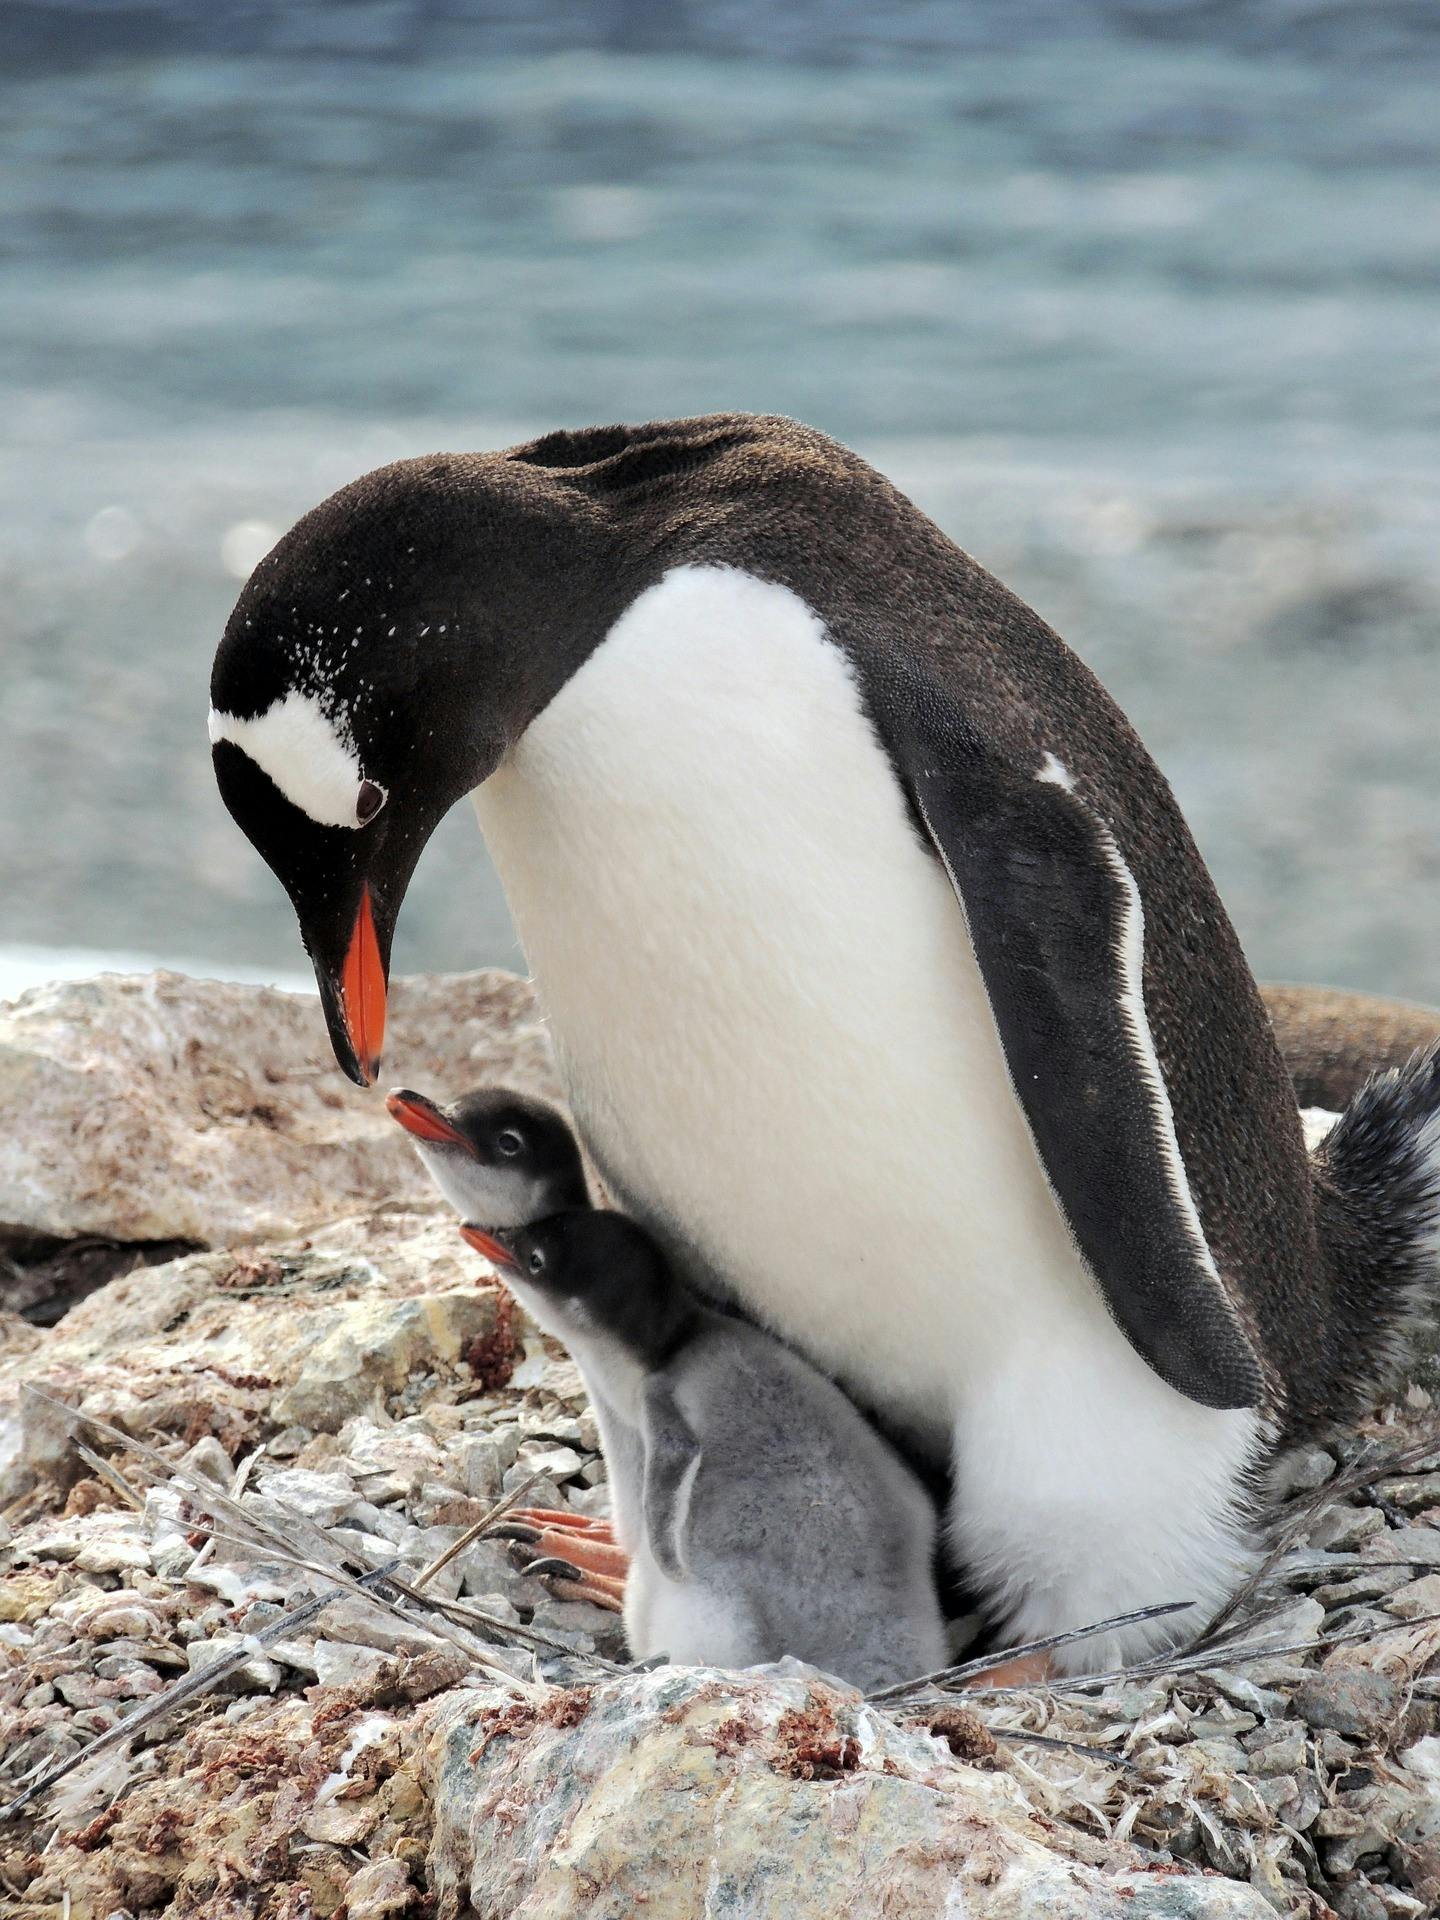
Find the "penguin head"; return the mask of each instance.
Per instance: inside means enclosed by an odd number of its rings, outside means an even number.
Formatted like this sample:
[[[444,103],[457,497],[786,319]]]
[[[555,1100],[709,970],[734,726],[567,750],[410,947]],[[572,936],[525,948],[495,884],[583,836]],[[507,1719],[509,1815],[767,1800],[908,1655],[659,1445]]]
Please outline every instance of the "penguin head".
[[[563,1341],[579,1335],[606,1336],[647,1367],[661,1364],[684,1338],[697,1309],[651,1236],[629,1217],[607,1210],[588,1209],[563,1212],[525,1227],[494,1234],[466,1223],[462,1237],[491,1261],[543,1327]]]
[[[290,898],[315,969],[336,1058],[357,1084],[373,1084],[382,1048],[391,942],[403,897],[423,848],[446,810],[485,779],[607,630],[625,590],[604,516],[585,495],[519,448],[508,455],[442,456],[406,461],[367,475],[304,516],[255,568],[230,618],[212,670],[209,729],[217,784],[230,813],[280,879]]]
[[[357,1084],[373,1084],[382,1048],[391,942],[405,892],[424,845],[449,806],[486,780],[638,596],[673,564],[727,557],[732,526],[765,516],[767,488],[783,506],[801,476],[809,488],[841,484],[855,461],[822,435],[773,416],[724,415],[556,432],[499,453],[424,456],[376,470],[342,489],[301,519],[252,572],[229,621],[212,669],[210,729],[216,776],[226,807],[287,889],[314,967],[337,1061]]]
[[[446,1199],[467,1220],[482,1220],[491,1228],[513,1228],[568,1208],[585,1208],[588,1200],[580,1149],[564,1116],[552,1106],[504,1088],[487,1088],[468,1093],[445,1107],[410,1089],[394,1089],[386,1099],[387,1110],[408,1134],[423,1164]]]

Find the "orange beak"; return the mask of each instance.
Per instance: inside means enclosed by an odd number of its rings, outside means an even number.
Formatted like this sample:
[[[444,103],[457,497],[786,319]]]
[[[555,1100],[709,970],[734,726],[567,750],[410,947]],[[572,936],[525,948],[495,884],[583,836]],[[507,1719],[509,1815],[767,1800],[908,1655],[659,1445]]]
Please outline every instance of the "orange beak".
[[[473,1225],[465,1224],[460,1227],[460,1233],[467,1243],[502,1271],[518,1271],[518,1264],[514,1252],[496,1237]]]
[[[387,1004],[385,976],[375,929],[369,887],[364,889],[341,974],[341,999],[347,1034],[366,1085],[373,1085],[378,1073],[384,1040]]]
[[[407,1132],[417,1139],[459,1146],[468,1152],[474,1152],[465,1137],[452,1126],[434,1104],[423,1096],[406,1089],[395,1089],[386,1098],[387,1111]]]

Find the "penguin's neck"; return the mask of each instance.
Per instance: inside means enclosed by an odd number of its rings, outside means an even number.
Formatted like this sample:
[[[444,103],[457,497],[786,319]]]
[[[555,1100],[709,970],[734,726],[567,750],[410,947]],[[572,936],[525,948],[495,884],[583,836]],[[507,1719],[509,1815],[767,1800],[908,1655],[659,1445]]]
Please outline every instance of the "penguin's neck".
[[[637,600],[476,794],[477,809],[541,995],[574,1114],[615,1196],[654,1230],[681,1271],[735,1298],[818,1362],[936,1442],[947,1431],[960,1375],[1011,1335],[1017,1313],[1106,1321],[1046,1183],[1014,1095],[962,916],[939,864],[919,842],[847,660],[795,593],[729,568],[679,568]]]

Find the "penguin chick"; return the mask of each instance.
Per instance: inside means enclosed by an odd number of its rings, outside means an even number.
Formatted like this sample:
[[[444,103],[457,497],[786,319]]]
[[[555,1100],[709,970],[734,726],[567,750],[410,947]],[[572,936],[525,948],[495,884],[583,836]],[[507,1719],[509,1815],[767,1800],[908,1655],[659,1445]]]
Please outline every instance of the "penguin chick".
[[[404,1128],[437,1188],[462,1218],[498,1228],[516,1227],[548,1214],[589,1205],[581,1154],[563,1114],[548,1104],[500,1087],[471,1091],[445,1107],[410,1089],[394,1089],[386,1099],[387,1112]]]
[[[535,1321],[565,1344],[582,1372],[595,1409],[611,1477],[616,1538],[631,1558],[623,1611],[634,1657],[739,1667],[792,1655],[867,1689],[942,1666],[947,1646],[932,1574],[936,1514],[919,1481],[834,1384],[768,1333],[710,1310],[677,1278],[649,1234],[620,1213],[570,1210],[500,1237],[466,1225],[465,1239],[492,1260]]]

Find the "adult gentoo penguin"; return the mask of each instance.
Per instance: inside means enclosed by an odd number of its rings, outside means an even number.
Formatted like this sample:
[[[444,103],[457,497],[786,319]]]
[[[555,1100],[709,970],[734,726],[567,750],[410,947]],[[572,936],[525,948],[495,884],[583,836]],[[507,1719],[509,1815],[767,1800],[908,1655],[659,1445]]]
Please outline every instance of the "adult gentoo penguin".
[[[821,434],[780,418],[723,416],[552,434],[504,453],[417,458],[365,476],[303,517],[253,573],[213,667],[210,731],[223,799],[288,890],[315,965],[337,1058],[362,1083],[377,1071],[391,935],[415,860],[448,806],[471,792],[546,1008],[572,1112],[607,1186],[702,1290],[738,1300],[877,1411],[917,1457],[952,1460],[951,1550],[981,1576],[1017,1637],[1083,1624],[1153,1600],[1218,1601],[1247,1559],[1251,1474],[1272,1442],[1346,1413],[1367,1395],[1429,1265],[1386,1233],[1386,1180],[1347,1189],[1343,1162],[1311,1168],[1288,1080],[1246,962],[1168,787],[1105,691],[1051,630],[860,458]],[[1087,1664],[1140,1650],[1164,1624],[1078,1653]]]

